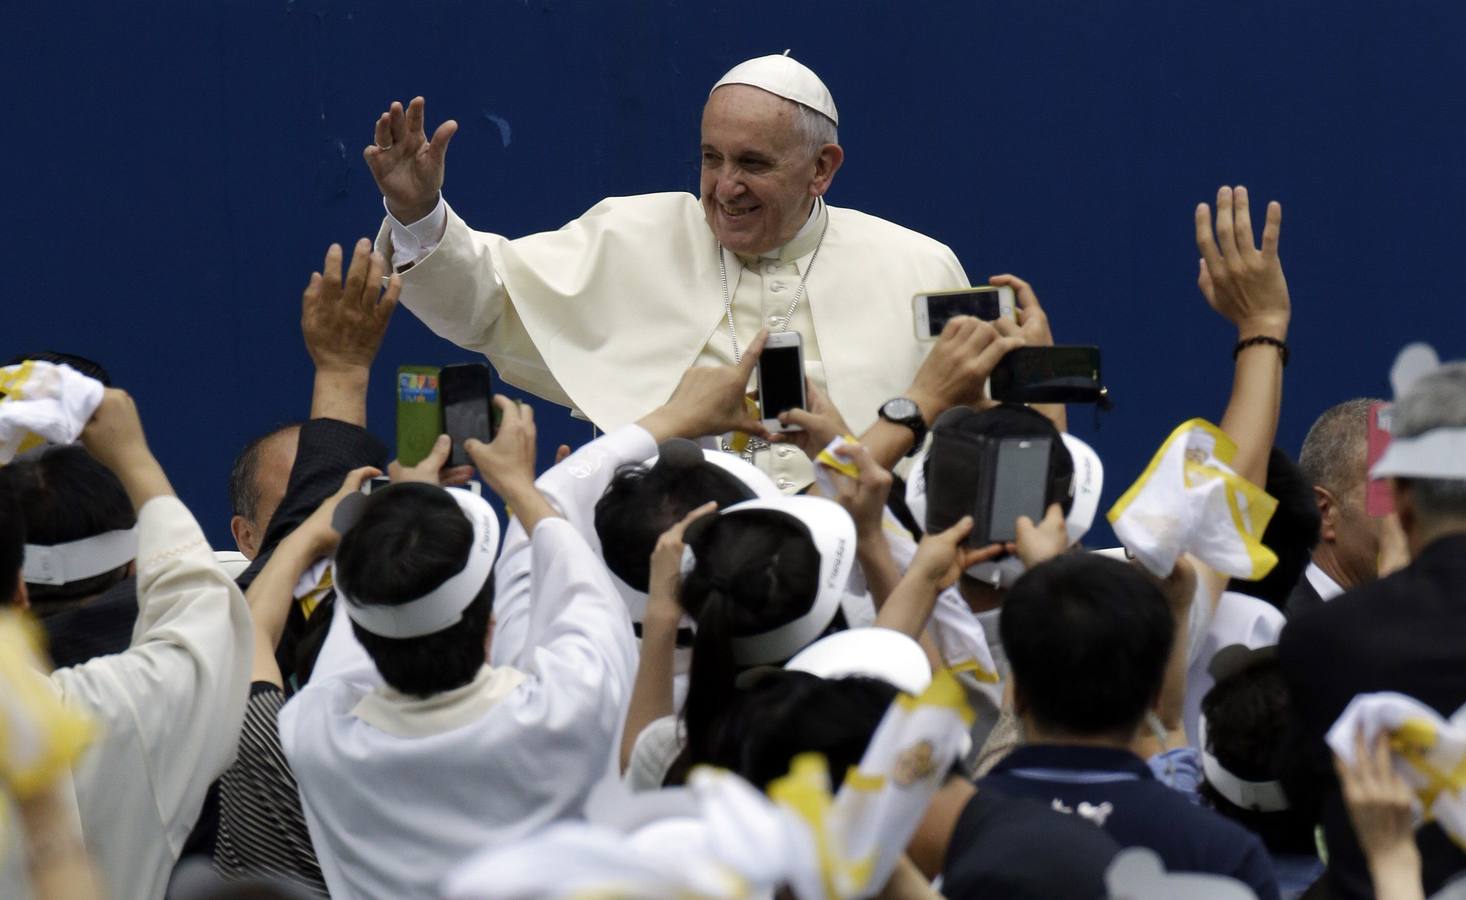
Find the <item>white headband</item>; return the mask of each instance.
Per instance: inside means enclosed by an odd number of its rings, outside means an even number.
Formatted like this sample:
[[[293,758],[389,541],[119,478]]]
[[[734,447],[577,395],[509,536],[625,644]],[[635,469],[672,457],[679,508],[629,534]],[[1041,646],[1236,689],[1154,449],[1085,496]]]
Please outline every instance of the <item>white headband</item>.
[[[929,660],[919,644],[905,634],[883,627],[863,627],[849,629],[821,638],[800,651],[784,665],[787,670],[804,672],[827,679],[856,676],[880,679],[913,696],[920,696],[932,682],[932,670]]]
[[[1203,715],[1198,718],[1198,742],[1206,781],[1223,797],[1240,808],[1266,813],[1288,810],[1290,805],[1280,781],[1275,780],[1260,782],[1244,780],[1227,770],[1207,748],[1207,718]]]
[[[738,664],[744,666],[775,664],[788,659],[815,641],[834,619],[844,601],[850,576],[855,564],[856,538],[853,520],[840,504],[821,498],[804,496],[782,497],[747,501],[730,507],[719,514],[725,516],[751,512],[770,512],[781,513],[797,522],[812,540],[820,560],[817,593],[808,610],[796,619],[759,634],[732,638],[733,652]],[[696,567],[696,558],[689,546],[684,552],[682,567],[684,578]]]
[[[135,526],[129,529],[112,531],[65,543],[53,545],[40,545],[26,544],[24,548],[23,579],[26,583],[54,586],[64,585],[106,573],[135,559],[138,547],[137,530]]]
[[[1375,479],[1388,477],[1411,478],[1433,478],[1455,480],[1466,480],[1466,427],[1447,427],[1434,429],[1409,437],[1393,437],[1383,456],[1375,464],[1368,475]]]
[[[338,593],[345,602],[345,609],[351,620],[369,632],[382,637],[398,639],[417,638],[441,631],[461,621],[463,612],[481,592],[493,569],[498,550],[500,531],[497,515],[487,501],[466,490],[443,489],[456,501],[473,528],[473,537],[467,559],[462,569],[425,595],[396,605],[360,604],[344,591],[333,560],[331,577]]]

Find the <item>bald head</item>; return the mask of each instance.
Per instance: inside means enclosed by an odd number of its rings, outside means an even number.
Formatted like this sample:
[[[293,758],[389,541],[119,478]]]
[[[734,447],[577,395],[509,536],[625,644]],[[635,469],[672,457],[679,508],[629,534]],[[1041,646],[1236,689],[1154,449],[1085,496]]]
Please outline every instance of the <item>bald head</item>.
[[[229,488],[232,510],[231,530],[241,553],[251,560],[258,554],[270,521],[283,498],[298,450],[300,423],[292,423],[276,429],[251,441],[240,453],[231,471]]]

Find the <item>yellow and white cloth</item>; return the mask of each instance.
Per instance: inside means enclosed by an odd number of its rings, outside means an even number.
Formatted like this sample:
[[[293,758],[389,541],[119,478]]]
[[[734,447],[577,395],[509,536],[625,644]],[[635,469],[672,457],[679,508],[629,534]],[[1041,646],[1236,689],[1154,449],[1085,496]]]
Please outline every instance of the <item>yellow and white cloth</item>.
[[[1417,813],[1426,821],[1436,821],[1455,842],[1466,849],[1466,705],[1459,709],[1447,720],[1433,709],[1410,697],[1392,691],[1356,695],[1327,733],[1326,742],[1349,766],[1355,763],[1355,734],[1361,730],[1367,747],[1372,745],[1381,731],[1387,732],[1395,771],[1410,785],[1418,801]]]
[[[102,400],[104,389],[101,383],[77,372],[69,366],[29,360],[19,364],[0,368],[0,466],[9,463],[16,455],[45,444],[69,444],[76,440]]]
[[[25,613],[6,611],[0,614],[0,779],[9,793],[22,800],[45,790],[65,774],[93,737],[94,729],[91,719],[63,703],[44,675],[50,668],[41,650],[41,632]]]
[[[832,796],[825,758],[814,753],[795,758],[789,774],[769,784],[767,797],[733,773],[705,768],[693,771],[687,790],[671,789],[622,799],[618,825],[569,822],[558,824],[531,837],[485,850],[450,875],[441,892],[450,900],[528,900],[532,898],[765,898],[784,885],[800,900],[870,897],[884,886],[931,799],[956,757],[972,715],[953,676],[943,669],[920,698],[901,694],[881,722],[860,764],[847,774],[840,791]]]
[[[1230,468],[1237,449],[1231,439],[1217,427],[1201,419],[1191,419],[1172,431],[1139,478],[1106,514],[1119,540],[1149,570],[1161,578],[1169,575],[1181,553],[1190,552],[1209,567],[1234,577],[1253,580],[1264,577],[1278,562],[1274,553],[1261,543],[1261,536],[1276,508],[1276,500]]]

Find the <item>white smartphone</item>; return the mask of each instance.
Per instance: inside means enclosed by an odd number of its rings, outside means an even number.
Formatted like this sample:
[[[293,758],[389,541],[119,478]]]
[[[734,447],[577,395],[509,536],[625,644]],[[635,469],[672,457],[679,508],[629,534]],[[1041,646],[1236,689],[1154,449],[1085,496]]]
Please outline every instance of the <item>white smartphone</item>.
[[[972,316],[989,322],[1001,317],[1016,319],[1014,292],[1009,286],[981,286],[966,289],[918,294],[913,297],[913,313],[916,337],[920,340],[931,340],[939,337],[949,320],[959,316]]]
[[[761,423],[772,432],[802,431],[798,426],[784,426],[778,420],[779,413],[796,408],[807,408],[805,385],[805,371],[801,335],[796,332],[782,332],[769,335],[758,361],[759,403]]]

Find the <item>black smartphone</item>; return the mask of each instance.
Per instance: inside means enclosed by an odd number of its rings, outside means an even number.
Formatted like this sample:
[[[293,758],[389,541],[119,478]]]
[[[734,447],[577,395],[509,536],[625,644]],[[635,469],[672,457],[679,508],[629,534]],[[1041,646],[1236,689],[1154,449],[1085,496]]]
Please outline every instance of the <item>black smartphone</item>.
[[[999,439],[992,461],[990,478],[985,479],[984,492],[987,496],[979,498],[972,545],[977,546],[1016,540],[1016,521],[1021,516],[1027,516],[1036,523],[1044,516],[1053,439],[1046,437],[1011,437]]]
[[[795,426],[783,426],[778,420],[779,414],[790,409],[807,408],[804,366],[801,336],[796,332],[781,332],[769,336],[758,361],[758,374],[760,417],[765,427],[772,431],[781,432],[802,430]]]
[[[453,444],[448,465],[456,467],[473,463],[463,446],[466,439],[473,438],[486,442],[493,440],[495,425],[492,407],[492,382],[489,368],[481,363],[444,366],[438,376],[443,409],[444,429]]]
[[[991,374],[990,391],[993,399],[1005,402],[1028,403],[1102,403],[1106,393],[1101,380],[1100,353],[1097,346],[1055,346],[1051,347],[1022,347],[1009,351],[998,363]]]

